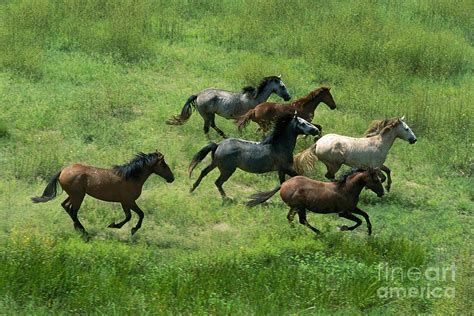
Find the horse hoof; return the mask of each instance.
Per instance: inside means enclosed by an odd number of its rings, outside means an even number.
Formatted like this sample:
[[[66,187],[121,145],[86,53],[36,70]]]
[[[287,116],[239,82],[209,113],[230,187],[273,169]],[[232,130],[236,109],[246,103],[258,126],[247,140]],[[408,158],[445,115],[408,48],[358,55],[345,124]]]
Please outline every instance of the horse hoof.
[[[115,222],[112,222],[109,226],[108,224],[108,228],[116,228],[116,226]]]
[[[132,236],[139,230],[136,228],[132,228],[131,230],[131,234]]]
[[[348,231],[349,230],[348,226],[344,225],[343,225],[339,227],[341,231]]]

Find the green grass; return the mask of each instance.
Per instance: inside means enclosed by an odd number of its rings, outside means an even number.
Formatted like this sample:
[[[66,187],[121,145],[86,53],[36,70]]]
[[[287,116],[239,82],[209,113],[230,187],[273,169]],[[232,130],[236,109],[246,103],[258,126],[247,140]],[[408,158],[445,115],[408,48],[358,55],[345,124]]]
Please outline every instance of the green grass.
[[[332,1],[328,3],[269,1],[50,1],[7,1],[0,6],[0,271],[0,314],[150,313],[155,314],[370,314],[403,313],[468,314],[472,309],[472,219],[474,206],[472,186],[473,94],[472,2],[468,1],[406,1],[402,2]],[[235,203],[223,204],[213,183],[218,172],[208,175],[194,194],[187,193],[195,177],[188,179],[186,169],[193,154],[207,143],[202,131],[202,120],[196,112],[184,126],[167,126],[164,121],[179,112],[188,96],[210,86],[236,90],[267,75],[281,75],[295,99],[322,84],[331,86],[338,108],[332,112],[323,104],[317,109],[315,121],[326,131],[359,137],[372,119],[404,115],[419,139],[415,146],[396,140],[386,163],[393,171],[393,190],[381,200],[364,190],[359,205],[372,216],[374,235],[367,238],[365,225],[348,234],[336,229],[346,221],[334,215],[309,215],[309,221],[325,233],[318,238],[301,225],[288,226],[285,206],[277,197],[251,210],[242,205],[251,193],[272,188],[277,180],[276,174],[254,175],[238,171],[224,186]],[[137,151],[150,152],[159,148],[178,179],[170,185],[158,177],[150,177],[138,202],[146,214],[142,229],[133,237],[129,235],[137,217],[118,231],[105,228],[110,222],[122,218],[121,206],[86,198],[79,215],[92,238],[87,244],[74,232],[72,223],[59,204],[64,194],[51,202],[34,206],[28,198],[41,193],[51,175],[73,161],[104,167],[125,162]],[[380,264],[402,269],[447,267],[453,263],[457,266],[456,281],[383,279],[378,276]],[[431,298],[418,297],[382,298],[376,292],[381,287],[455,287],[456,297]],[[239,137],[233,122],[218,118],[216,124],[233,137]],[[259,139],[253,125],[242,136],[247,139]],[[298,140],[297,152],[311,145],[310,138]],[[319,165],[311,176],[323,180],[324,168]]]

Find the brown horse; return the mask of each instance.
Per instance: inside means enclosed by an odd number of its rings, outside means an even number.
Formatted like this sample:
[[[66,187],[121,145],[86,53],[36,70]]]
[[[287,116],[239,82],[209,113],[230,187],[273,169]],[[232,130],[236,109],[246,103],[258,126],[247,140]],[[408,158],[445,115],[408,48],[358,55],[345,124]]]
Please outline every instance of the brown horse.
[[[139,216],[139,220],[136,225],[131,231],[132,235],[140,228],[144,217],[144,213],[135,202],[141,194],[143,184],[152,173],[162,176],[169,184],[175,180],[172,172],[159,151],[150,154],[138,153],[133,160],[126,164],[119,166],[115,166],[111,169],[105,169],[88,166],[80,164],[74,164],[66,167],[56,174],[50,181],[43,192],[42,196],[32,198],[33,203],[46,202],[56,197],[57,193],[57,182],[68,195],[68,196],[61,204],[73,221],[75,229],[81,231],[84,235],[88,235],[85,229],[78,219],[77,214],[85,196],[87,194],[97,199],[110,202],[120,202],[125,214],[125,219],[118,223],[113,222],[107,227],[114,228],[120,228],[131,219],[131,209]]]
[[[309,224],[306,218],[306,212],[309,211],[322,214],[337,213],[341,216],[357,223],[353,226],[348,227],[345,225],[341,226],[340,230],[353,230],[362,224],[362,220],[353,214],[362,215],[366,220],[369,236],[372,232],[372,226],[368,214],[364,211],[357,207],[360,193],[363,188],[367,187],[380,197],[384,195],[384,190],[380,180],[377,175],[377,169],[369,169],[368,171],[358,170],[354,170],[343,176],[338,182],[325,182],[317,181],[301,176],[294,177],[286,181],[280,186],[271,191],[258,193],[253,195],[247,205],[251,207],[264,202],[274,195],[279,190],[282,199],[290,208],[287,218],[291,223],[295,215],[298,214],[300,223],[308,227],[316,233],[320,233],[320,231]]]
[[[336,108],[335,102],[330,92],[330,87],[318,87],[307,95],[289,104],[285,104],[269,102],[262,103],[249,111],[237,120],[238,129],[241,132],[250,121],[255,121],[263,132],[267,131],[273,123],[281,117],[295,112],[296,110],[298,116],[309,122],[312,121],[316,107],[322,102],[329,106],[332,110]]]

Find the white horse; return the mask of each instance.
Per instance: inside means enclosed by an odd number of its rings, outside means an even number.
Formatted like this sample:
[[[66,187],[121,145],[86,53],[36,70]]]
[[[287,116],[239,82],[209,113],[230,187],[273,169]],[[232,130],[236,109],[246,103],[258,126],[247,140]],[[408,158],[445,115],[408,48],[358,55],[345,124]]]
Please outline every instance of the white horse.
[[[404,117],[385,120],[372,129],[376,128],[381,132],[369,133],[371,129],[366,132],[371,137],[356,138],[334,134],[328,134],[322,137],[314,144],[309,148],[300,153],[294,157],[294,167],[300,173],[313,168],[316,161],[318,160],[324,163],[327,168],[326,178],[334,180],[336,172],[340,169],[343,164],[352,167],[365,169],[370,168],[379,168],[387,174],[387,191],[390,191],[391,181],[390,170],[384,165],[388,152],[392,146],[396,138],[399,138],[413,144],[417,141],[415,134],[405,122]]]

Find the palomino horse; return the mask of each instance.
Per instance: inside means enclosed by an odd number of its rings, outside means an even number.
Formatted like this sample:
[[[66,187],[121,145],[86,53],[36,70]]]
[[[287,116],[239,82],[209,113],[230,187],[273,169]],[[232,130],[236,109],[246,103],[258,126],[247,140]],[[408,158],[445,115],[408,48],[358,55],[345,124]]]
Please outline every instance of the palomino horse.
[[[262,79],[261,83],[255,88],[250,86],[244,87],[241,92],[232,92],[224,90],[209,88],[189,97],[182,109],[180,114],[169,119],[166,123],[170,125],[182,125],[189,119],[192,113],[192,107],[196,108],[204,120],[204,132],[207,137],[211,126],[219,135],[226,139],[224,132],[217,127],[215,123],[215,113],[227,119],[237,119],[255,106],[267,100],[273,92],[275,93],[286,101],[292,99],[280,76],[270,76]]]
[[[57,193],[57,182],[68,195],[68,196],[61,204],[73,221],[75,229],[81,231],[85,236],[88,233],[80,222],[77,215],[85,195],[87,194],[97,199],[110,202],[120,202],[125,214],[125,219],[118,223],[113,222],[107,227],[114,228],[120,228],[131,219],[131,209],[139,216],[138,224],[131,230],[132,236],[140,228],[144,217],[144,213],[135,202],[141,194],[143,184],[153,172],[163,177],[168,183],[174,182],[174,177],[162,154],[158,151],[148,154],[138,153],[135,158],[128,163],[120,166],[115,166],[111,169],[104,169],[78,164],[74,164],[66,167],[56,174],[50,181],[43,192],[42,196],[32,198],[33,203],[45,202],[49,201],[56,197]]]
[[[294,177],[286,181],[280,186],[271,191],[254,194],[247,205],[251,207],[264,202],[273,196],[276,192],[280,191],[281,198],[290,208],[287,218],[291,223],[297,213],[299,217],[299,222],[317,233],[321,232],[309,224],[306,218],[306,211],[323,214],[336,213],[341,217],[357,222],[354,226],[347,227],[346,225],[341,226],[341,230],[353,230],[362,224],[362,220],[353,214],[362,215],[366,220],[369,236],[372,232],[372,226],[368,214],[364,211],[357,207],[360,193],[363,188],[367,187],[380,197],[384,195],[384,190],[380,180],[377,175],[377,170],[373,169],[367,171],[359,170],[354,170],[344,176],[337,182],[325,182],[317,181],[301,176]]]
[[[387,191],[390,191],[391,179],[390,170],[383,165],[390,149],[397,137],[413,145],[417,140],[416,136],[405,122],[404,117],[385,120],[384,126],[379,133],[369,137],[361,138],[356,138],[334,134],[328,134],[322,137],[314,145],[295,156],[294,161],[295,168],[300,172],[312,168],[317,160],[323,161],[327,168],[326,178],[330,179],[334,179],[336,173],[343,164],[357,168],[383,168],[384,171],[388,170],[387,175]],[[370,129],[366,132],[370,133]]]
[[[330,87],[320,87],[312,91],[307,95],[289,104],[283,104],[279,103],[267,102],[260,104],[253,109],[250,110],[237,121],[239,131],[243,130],[250,120],[255,122],[259,125],[261,130],[265,132],[277,119],[283,115],[295,112],[296,111],[298,116],[310,122],[312,121],[316,107],[322,102],[329,106],[332,110],[336,108],[335,102],[330,92]]]
[[[264,140],[260,143],[232,138],[224,140],[217,144],[213,143],[206,146],[194,155],[189,167],[189,177],[198,163],[202,161],[209,152],[212,152],[212,160],[210,164],[202,170],[200,176],[193,185],[190,191],[193,192],[198,186],[203,178],[216,167],[220,169],[220,177],[214,182],[224,200],[226,196],[222,186],[238,168],[251,173],[264,173],[272,171],[278,171],[280,182],[284,182],[286,173],[290,176],[294,176],[298,175],[293,168],[293,152],[296,142],[297,136],[303,134],[317,135],[320,131],[313,125],[295,115],[287,115],[280,118],[276,124],[272,133]]]

